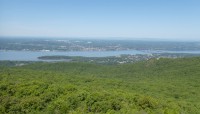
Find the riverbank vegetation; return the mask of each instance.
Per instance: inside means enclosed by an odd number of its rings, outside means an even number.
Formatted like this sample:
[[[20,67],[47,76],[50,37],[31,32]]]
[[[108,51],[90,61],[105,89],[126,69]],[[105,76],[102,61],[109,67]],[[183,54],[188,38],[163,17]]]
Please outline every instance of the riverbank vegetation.
[[[73,62],[83,62],[99,64],[103,64],[110,65],[119,64],[134,63],[140,61],[145,61],[150,59],[161,58],[180,58],[195,57],[199,57],[200,55],[200,54],[182,53],[154,53],[150,54],[137,54],[133,55],[129,54],[123,54],[119,56],[115,56],[101,57],[92,57],[74,56],[58,56],[60,55],[54,56],[41,56],[37,58],[40,60],[52,62],[56,61]]]
[[[100,113],[121,114],[123,113],[138,114],[200,114],[200,58],[198,57],[194,57],[192,58],[164,59],[163,58],[157,59],[151,59],[147,61],[143,61],[132,64],[110,65],[104,65],[91,63],[69,62],[45,63],[43,62],[31,63],[19,66],[14,66],[6,64],[6,62],[0,62],[2,63],[0,71],[0,113],[54,113],[59,114],[68,113],[72,114],[91,113]]]

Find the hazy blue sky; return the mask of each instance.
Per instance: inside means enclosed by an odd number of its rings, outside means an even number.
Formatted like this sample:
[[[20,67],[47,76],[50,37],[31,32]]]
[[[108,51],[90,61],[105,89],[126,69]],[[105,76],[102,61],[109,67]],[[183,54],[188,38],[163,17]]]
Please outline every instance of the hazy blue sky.
[[[200,0],[0,0],[0,36],[18,36],[51,37],[113,37],[146,38],[181,39],[200,39]]]

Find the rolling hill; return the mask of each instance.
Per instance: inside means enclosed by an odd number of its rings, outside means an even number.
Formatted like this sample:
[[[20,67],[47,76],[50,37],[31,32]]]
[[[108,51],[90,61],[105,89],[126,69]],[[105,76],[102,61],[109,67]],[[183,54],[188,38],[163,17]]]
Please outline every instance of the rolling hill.
[[[87,63],[73,62],[44,63],[44,62],[31,63],[21,66],[13,66],[13,62],[9,62],[1,61],[0,64],[0,113],[54,113],[58,114],[67,113],[73,114],[88,113],[105,113],[114,114],[118,113],[120,114],[124,113],[137,114],[200,114],[200,57],[193,57],[191,58],[165,59],[166,58],[155,59],[151,59],[147,61],[143,61],[132,64],[112,65],[104,65]]]

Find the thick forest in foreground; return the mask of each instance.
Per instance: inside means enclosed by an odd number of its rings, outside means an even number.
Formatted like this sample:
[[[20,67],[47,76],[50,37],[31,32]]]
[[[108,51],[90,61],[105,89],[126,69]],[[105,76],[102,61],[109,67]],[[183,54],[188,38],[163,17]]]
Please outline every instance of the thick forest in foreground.
[[[5,61],[0,62],[0,113],[44,113],[61,114],[65,113],[74,114],[91,113],[130,114],[200,114],[200,57],[194,57],[192,58],[166,59],[162,58],[158,60],[156,59],[152,59],[132,64],[112,65],[104,65],[74,62],[42,63],[32,63],[22,66],[7,66]]]

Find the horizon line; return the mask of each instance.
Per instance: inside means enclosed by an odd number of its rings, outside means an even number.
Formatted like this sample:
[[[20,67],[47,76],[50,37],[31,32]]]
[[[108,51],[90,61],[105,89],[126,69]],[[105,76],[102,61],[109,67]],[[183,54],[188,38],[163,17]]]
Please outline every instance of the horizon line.
[[[84,40],[82,39],[88,40],[86,39],[91,40],[139,40],[146,41],[144,40],[149,41],[149,40],[158,41],[180,41],[178,42],[187,41],[200,41],[200,38],[196,39],[198,38],[190,38],[192,39],[184,38],[180,39],[182,38],[158,38],[154,37],[156,38],[150,37],[127,37],[123,36],[125,37],[121,36],[117,37],[118,36],[104,36],[100,37],[94,36],[68,36],[64,37],[60,36],[0,36],[0,38],[17,38],[15,39],[24,38],[29,38],[44,39],[80,39]],[[111,39],[108,39],[109,38]]]

